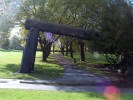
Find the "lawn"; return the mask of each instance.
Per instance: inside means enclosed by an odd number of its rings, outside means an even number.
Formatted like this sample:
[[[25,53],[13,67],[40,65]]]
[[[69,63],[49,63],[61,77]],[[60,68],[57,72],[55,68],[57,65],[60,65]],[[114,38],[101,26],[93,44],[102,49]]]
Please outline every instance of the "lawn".
[[[0,78],[9,78],[28,79],[52,79],[57,78],[62,76],[63,72],[63,68],[57,64],[57,63],[54,58],[54,57],[53,53],[49,58],[47,64],[45,61],[45,63],[41,61],[41,52],[37,52],[35,66],[35,72],[30,74],[24,74],[16,73],[19,69],[19,68],[21,61],[22,55],[22,51],[0,51]],[[10,89],[0,89],[0,100],[38,100],[105,100],[103,94],[88,92],[77,92],[59,91],[46,91],[28,90]],[[121,99],[119,100],[132,100],[133,96],[131,93],[126,94],[126,93],[122,94],[121,95]],[[90,57],[92,58],[91,62],[93,62],[93,56],[92,56],[88,56],[91,54],[87,54],[88,59],[89,61],[89,57]],[[75,54],[75,56],[79,57],[78,54]],[[78,61],[78,63],[84,64],[82,63]],[[104,58],[100,58],[98,59],[103,59]],[[99,63],[100,60],[98,60]],[[88,63],[90,62],[86,62]]]
[[[42,62],[41,59],[41,52],[37,52],[36,57],[35,67],[35,71],[33,73],[27,74],[23,74],[17,73],[19,70],[21,62],[22,55],[22,51],[11,51],[13,50],[2,51],[1,49],[0,54],[0,78],[10,78],[27,79],[52,79],[60,77],[63,75],[63,69],[60,65],[59,66],[56,62],[53,55],[50,56],[48,60],[48,62]]]
[[[7,89],[4,89],[0,90],[0,100],[104,100],[104,97],[101,95],[96,93],[82,92],[71,92],[55,91],[43,91],[27,90],[19,90],[11,89],[13,90]]]
[[[85,56],[86,62],[92,64],[102,64],[107,63],[106,59],[103,55],[96,52],[93,53],[87,52],[86,51]],[[74,54],[74,58],[78,59],[76,60],[79,61],[80,59],[80,57],[78,52],[77,52],[75,53]]]
[[[57,91],[45,91],[29,90],[25,90],[9,89],[0,89],[0,100],[105,100],[104,96],[102,94],[89,92],[73,92]],[[124,93],[126,94],[121,94],[121,99],[119,100],[132,100],[133,96],[133,95],[128,93],[129,94]]]

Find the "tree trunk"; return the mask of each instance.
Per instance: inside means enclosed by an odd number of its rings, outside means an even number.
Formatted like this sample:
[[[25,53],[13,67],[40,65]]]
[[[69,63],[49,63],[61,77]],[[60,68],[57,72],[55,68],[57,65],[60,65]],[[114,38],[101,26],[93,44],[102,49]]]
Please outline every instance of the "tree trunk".
[[[55,45],[53,43],[53,54],[55,51]]]
[[[80,41],[79,41],[80,53],[80,59],[81,61],[85,61],[85,57],[84,46],[84,42]]]
[[[46,62],[47,61],[46,48],[44,48],[42,54],[42,61]]]
[[[72,59],[73,57],[73,53],[72,44],[72,40],[70,43],[70,55]]]
[[[66,56],[68,56],[68,40],[66,43]]]
[[[50,55],[52,43],[49,43],[44,47],[42,57],[42,61],[46,62],[49,55]]]
[[[61,52],[63,56],[64,54],[64,46],[61,46]]]
[[[40,36],[39,38],[39,42],[42,50],[42,61],[46,62],[47,61],[46,58],[47,58],[46,51],[46,40],[44,38],[43,42]]]
[[[39,30],[35,28],[31,28],[28,34],[27,40],[25,48],[23,52],[23,55],[20,69],[20,73],[29,73],[34,69],[34,65],[36,53],[37,46],[38,40]]]
[[[48,59],[49,54],[50,56],[51,50],[52,43],[49,43],[46,47],[46,56]]]

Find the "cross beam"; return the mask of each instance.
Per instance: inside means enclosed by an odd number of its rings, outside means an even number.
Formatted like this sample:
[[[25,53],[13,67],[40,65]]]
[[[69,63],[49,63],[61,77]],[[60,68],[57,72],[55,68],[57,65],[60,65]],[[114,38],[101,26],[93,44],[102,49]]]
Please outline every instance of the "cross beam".
[[[34,20],[30,19],[27,19],[25,25],[26,29],[29,30],[30,30],[30,28],[34,27],[38,29],[43,32],[49,32],[59,35],[63,35],[73,37],[82,39],[89,40],[96,36],[99,36],[100,34],[101,33],[93,30],[89,30],[81,28],[74,28],[76,27],[60,24],[54,23],[43,21]]]

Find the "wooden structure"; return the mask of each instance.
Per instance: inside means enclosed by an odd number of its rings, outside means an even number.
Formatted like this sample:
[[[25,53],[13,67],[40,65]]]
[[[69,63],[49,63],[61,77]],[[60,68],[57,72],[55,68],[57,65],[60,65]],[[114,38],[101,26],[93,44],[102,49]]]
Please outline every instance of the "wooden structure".
[[[23,52],[23,55],[21,64],[20,69],[20,73],[30,73],[34,68],[34,64],[35,60],[36,52],[38,41],[38,36],[40,31],[43,32],[49,32],[59,35],[63,35],[77,38],[82,39],[89,40],[100,35],[100,33],[93,30],[86,30],[86,29],[71,27],[73,26],[64,25],[53,23],[42,21],[35,20],[29,19],[27,19],[25,24],[25,28],[29,31],[27,39],[25,48]]]

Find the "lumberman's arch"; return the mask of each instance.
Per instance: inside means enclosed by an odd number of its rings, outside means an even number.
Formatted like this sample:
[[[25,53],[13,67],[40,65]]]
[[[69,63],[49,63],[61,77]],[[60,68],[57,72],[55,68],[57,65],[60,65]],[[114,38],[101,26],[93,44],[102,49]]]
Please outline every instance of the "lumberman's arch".
[[[22,61],[21,62],[20,73],[29,73],[34,69],[34,65],[36,52],[38,41],[39,32],[41,31],[43,32],[45,31],[60,35],[62,35],[78,38],[88,40],[92,39],[94,37],[99,36],[100,33],[93,30],[88,30],[80,28],[76,28],[71,26],[59,24],[46,22],[44,21],[40,21],[31,19],[27,19],[25,23],[25,27],[28,31],[29,30],[28,36],[26,41],[26,45],[24,50],[23,53]]]

